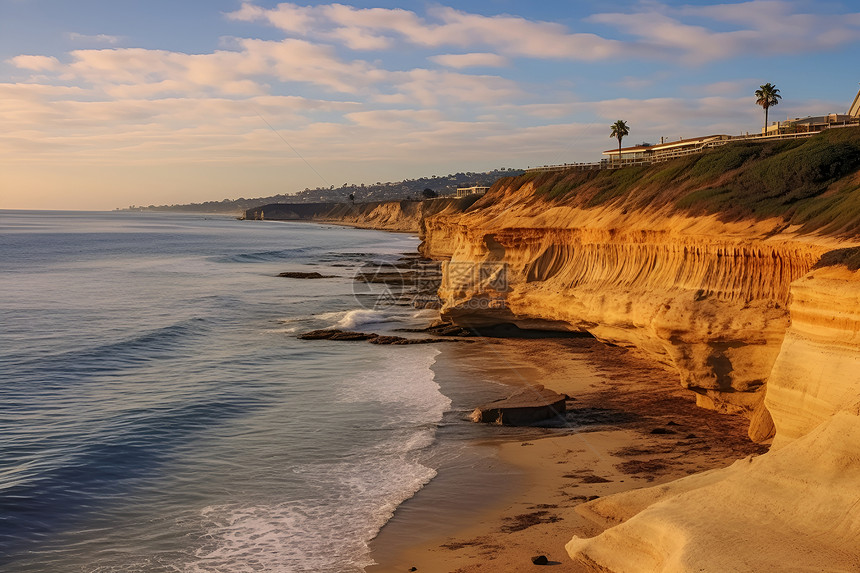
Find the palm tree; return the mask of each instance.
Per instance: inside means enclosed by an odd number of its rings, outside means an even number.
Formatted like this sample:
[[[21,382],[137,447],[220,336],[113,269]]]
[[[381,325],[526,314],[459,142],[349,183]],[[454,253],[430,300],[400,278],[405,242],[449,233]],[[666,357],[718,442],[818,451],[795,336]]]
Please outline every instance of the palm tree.
[[[621,159],[621,152],[622,138],[629,134],[629,128],[624,120],[617,120],[611,127],[612,131],[610,137],[617,138],[618,142],[619,155],[618,156],[619,162]]]
[[[778,105],[781,95],[779,95],[779,89],[770,83],[767,83],[759,87],[761,88],[755,91],[755,96],[757,97],[756,104],[760,106],[764,109],[765,114],[764,133],[767,134],[768,116],[768,109],[772,106]]]

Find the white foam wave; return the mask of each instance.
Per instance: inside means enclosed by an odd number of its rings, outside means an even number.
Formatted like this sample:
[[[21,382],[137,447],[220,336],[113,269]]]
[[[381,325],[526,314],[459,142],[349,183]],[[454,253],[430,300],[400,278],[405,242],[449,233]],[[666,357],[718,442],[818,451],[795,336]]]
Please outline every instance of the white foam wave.
[[[318,461],[301,464],[287,470],[304,483],[313,485],[302,499],[270,504],[256,502],[207,507],[200,514],[201,544],[181,569],[187,573],[247,573],[261,571],[276,573],[360,573],[373,564],[368,545],[402,502],[411,497],[436,475],[435,470],[421,463],[419,452],[434,442],[435,426],[452,402],[440,392],[431,367],[440,351],[427,345],[393,349],[381,348],[377,350],[392,357],[372,372],[359,373],[339,381],[338,391],[341,400],[385,402],[385,437],[369,448],[357,452],[347,460]]]
[[[436,317],[439,315],[439,311],[432,309],[421,309],[413,313],[411,317],[413,319],[426,319]]]
[[[385,311],[368,309],[357,309],[345,312],[339,320],[333,326],[333,328],[342,329],[355,329],[366,325],[383,323],[396,321],[398,318],[390,313]]]
[[[438,316],[438,311],[424,309],[412,312],[400,313],[392,312],[392,310],[355,309],[346,311],[335,311],[325,312],[313,315],[307,315],[278,318],[277,322],[283,324],[294,324],[314,320],[331,323],[325,328],[336,329],[357,329],[369,325],[403,321],[403,322],[428,320]]]
[[[391,404],[397,403],[405,409],[414,413],[416,422],[434,422],[439,420],[451,404],[450,400],[442,394],[431,369],[439,350],[431,346],[423,345],[412,345],[391,349],[390,358],[377,370],[359,373],[342,381],[339,391],[338,400],[345,402],[379,402]]]
[[[267,329],[267,332],[274,333],[296,333],[299,329],[297,325],[293,327],[287,327],[281,328]]]
[[[276,573],[359,573],[372,564],[368,544],[393,514],[397,506],[410,497],[434,477],[435,471],[418,463],[405,461],[402,450],[399,454],[367,459],[359,463],[312,464],[302,468],[302,472],[328,494],[326,499],[302,501],[272,505],[229,505],[206,507],[200,514],[206,541],[194,554],[194,558],[181,569],[188,573],[247,573],[261,571]]]
[[[315,315],[315,317],[324,320],[338,320],[344,316],[347,311],[333,311],[329,312],[322,313]]]

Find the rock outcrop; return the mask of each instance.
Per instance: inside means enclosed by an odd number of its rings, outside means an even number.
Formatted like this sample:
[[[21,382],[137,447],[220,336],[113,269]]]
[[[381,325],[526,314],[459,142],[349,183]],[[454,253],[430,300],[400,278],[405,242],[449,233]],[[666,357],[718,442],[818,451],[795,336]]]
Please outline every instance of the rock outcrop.
[[[327,340],[353,342],[354,341],[368,341],[372,344],[383,345],[398,345],[431,344],[450,342],[471,342],[458,339],[444,338],[432,338],[428,337],[420,338],[410,338],[392,335],[382,335],[370,332],[346,331],[335,329],[319,329],[299,334],[297,338],[303,340]]]
[[[852,271],[840,265],[816,269],[792,284],[791,321],[769,380],[765,404],[773,419],[776,431],[773,447],[779,448],[807,434],[840,411],[850,407],[860,398],[860,271]]]
[[[860,530],[860,417],[860,403],[838,413],[806,435],[778,450],[752,459],[741,460],[727,468],[694,475],[664,485],[614,495],[580,505],[580,512],[600,523],[612,526],[596,537],[587,539],[573,538],[565,547],[573,560],[594,570],[618,573],[686,573],[692,571],[744,572],[765,571],[810,571],[847,572],[860,570],[860,551],[856,545]]]
[[[795,437],[832,411],[832,403],[843,404],[853,389],[843,395],[831,384],[797,407],[803,414],[790,414],[789,401],[802,398],[788,382],[778,381],[802,370],[787,359],[775,364],[786,343],[803,352],[816,352],[814,336],[801,343],[796,337],[824,328],[814,324],[818,307],[829,304],[799,283],[824,254],[859,244],[860,218],[853,207],[860,199],[860,129],[841,129],[796,142],[734,144],[706,154],[654,166],[590,172],[534,173],[498,181],[488,193],[463,213],[448,212],[425,216],[422,254],[445,260],[441,292],[443,317],[457,326],[476,327],[510,323],[520,327],[587,332],[608,343],[634,348],[677,370],[680,384],[694,393],[699,406],[750,417],[750,437],[766,443],[776,432],[769,404],[783,416],[782,425],[796,424]],[[792,284],[798,301],[796,327],[789,331]],[[774,393],[765,403],[766,384],[773,371]],[[812,274],[827,281],[834,271]],[[842,372],[824,370],[834,377]]]
[[[540,385],[535,385],[524,389],[505,399],[500,400],[481,406],[473,411],[469,418],[474,422],[516,426],[528,425],[545,420],[563,416],[566,410],[566,396],[547,389]]]
[[[760,407],[765,386],[789,324],[788,307],[791,282],[805,275],[835,242],[829,239],[816,243],[783,231],[785,224],[779,219],[725,223],[712,216],[691,217],[651,208],[635,211],[618,205],[588,209],[548,203],[535,196],[531,183],[518,188],[499,189],[462,215],[427,218],[423,254],[448,259],[442,289],[443,317],[463,327],[510,323],[523,327],[584,331],[610,343],[634,347],[677,370],[681,385],[695,392],[699,406],[754,416],[759,411],[753,433],[760,439],[768,439],[769,418]]]
[[[860,536],[860,338],[860,272],[840,265],[816,269],[791,284],[791,323],[768,380],[765,404],[777,429],[772,449],[765,455],[657,487],[627,492],[584,504],[579,511],[609,529],[592,539],[573,538],[566,548],[573,559],[601,571],[627,572],[740,571],[773,570],[776,565],[787,571],[860,571],[860,552],[856,541]]]
[[[278,274],[277,276],[281,278],[306,279],[312,279],[335,278],[338,276],[334,275],[324,275],[318,272],[285,271]]]

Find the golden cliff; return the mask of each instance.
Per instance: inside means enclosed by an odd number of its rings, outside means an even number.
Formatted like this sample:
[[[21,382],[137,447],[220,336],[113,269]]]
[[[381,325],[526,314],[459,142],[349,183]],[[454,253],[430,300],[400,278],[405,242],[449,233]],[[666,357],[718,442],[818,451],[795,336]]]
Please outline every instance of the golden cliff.
[[[677,370],[680,384],[695,393],[698,406],[742,414],[751,417],[750,436],[764,442],[774,435],[769,411],[764,405],[765,388],[790,324],[788,308],[792,283],[807,274],[823,254],[839,246],[854,244],[844,229],[860,223],[860,214],[847,222],[832,198],[859,196],[860,135],[848,132],[770,147],[759,144],[733,147],[659,166],[611,171],[528,175],[499,181],[486,196],[462,213],[444,213],[424,218],[424,255],[448,260],[442,290],[443,318],[466,326],[508,322],[524,327],[585,331],[606,342],[632,347]],[[796,198],[772,172],[792,166],[787,179],[805,194]],[[815,226],[832,229],[841,224],[840,233],[809,232]],[[835,214],[822,220],[828,209]]]
[[[387,201],[360,203],[302,203],[292,204],[280,203],[264,205],[245,211],[241,218],[251,220],[308,221],[349,225],[355,227],[404,232],[423,233],[423,223],[428,217],[439,214],[460,213],[475,201],[475,196],[465,198],[443,198],[419,201],[415,200]]]
[[[782,343],[780,351],[769,379],[765,405],[772,415],[776,430],[773,448],[778,449],[806,435],[840,411],[856,407],[860,400],[860,272],[837,262],[832,266],[816,269],[793,283],[791,291],[791,324]]]
[[[565,547],[573,560],[591,569],[621,573],[711,571],[813,571],[848,572],[860,569],[860,434],[860,272],[840,265],[815,270],[793,283],[791,291],[791,323],[768,382],[765,403],[775,422],[776,436],[770,452],[757,458],[741,460],[726,469],[714,470],[652,488],[636,490],[589,502],[578,508],[581,513],[607,528],[598,536],[586,539],[574,538]]]
[[[480,202],[478,208],[457,217],[433,217],[426,221],[424,254],[451,257],[442,291],[444,317],[465,326],[507,321],[525,327],[586,331],[607,342],[634,347],[677,370],[681,385],[695,392],[699,406],[752,415],[763,398],[763,386],[770,373],[789,323],[787,307],[791,282],[806,274],[829,247],[778,233],[782,221],[722,223],[714,217],[686,217],[659,210],[632,211],[616,206],[588,209],[540,204],[528,183],[522,188],[502,190]],[[770,424],[760,407],[752,433],[760,441],[770,437]],[[501,263],[502,278],[483,271]]]
[[[860,356],[860,257],[854,249],[860,227],[860,132],[846,129],[798,143],[737,147],[660,166],[604,172],[531,175],[499,181],[486,196],[464,212],[430,216],[424,221],[423,254],[445,260],[442,316],[463,326],[510,322],[524,327],[586,331],[607,342],[631,347],[676,370],[680,384],[693,392],[700,406],[749,416],[751,439],[773,443],[767,454],[663,485],[610,496],[579,506],[582,513],[606,529],[592,539],[573,538],[566,548],[573,560],[592,570],[622,572],[751,571],[860,571]]]

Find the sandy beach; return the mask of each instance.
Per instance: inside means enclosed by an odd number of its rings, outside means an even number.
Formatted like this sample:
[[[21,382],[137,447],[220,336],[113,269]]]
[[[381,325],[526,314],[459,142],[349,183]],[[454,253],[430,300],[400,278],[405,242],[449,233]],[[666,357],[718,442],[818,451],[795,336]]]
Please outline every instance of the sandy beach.
[[[367,569],[373,573],[402,571],[443,572],[523,571],[535,567],[530,558],[544,554],[555,571],[582,571],[568,559],[563,546],[573,535],[590,536],[599,533],[606,524],[592,522],[578,513],[576,508],[585,501],[618,492],[658,484],[701,471],[727,466],[734,460],[766,451],[766,447],[751,443],[746,436],[747,420],[696,408],[691,394],[681,389],[673,373],[640,358],[626,349],[604,345],[592,339],[486,339],[475,344],[453,345],[440,357],[437,378],[445,391],[446,378],[460,378],[475,386],[501,383],[510,386],[542,385],[569,396],[567,428],[516,428],[486,427],[482,438],[464,442],[457,467],[444,468],[432,483],[401,507],[371,546],[378,565]],[[482,371],[484,380],[473,380]]]

